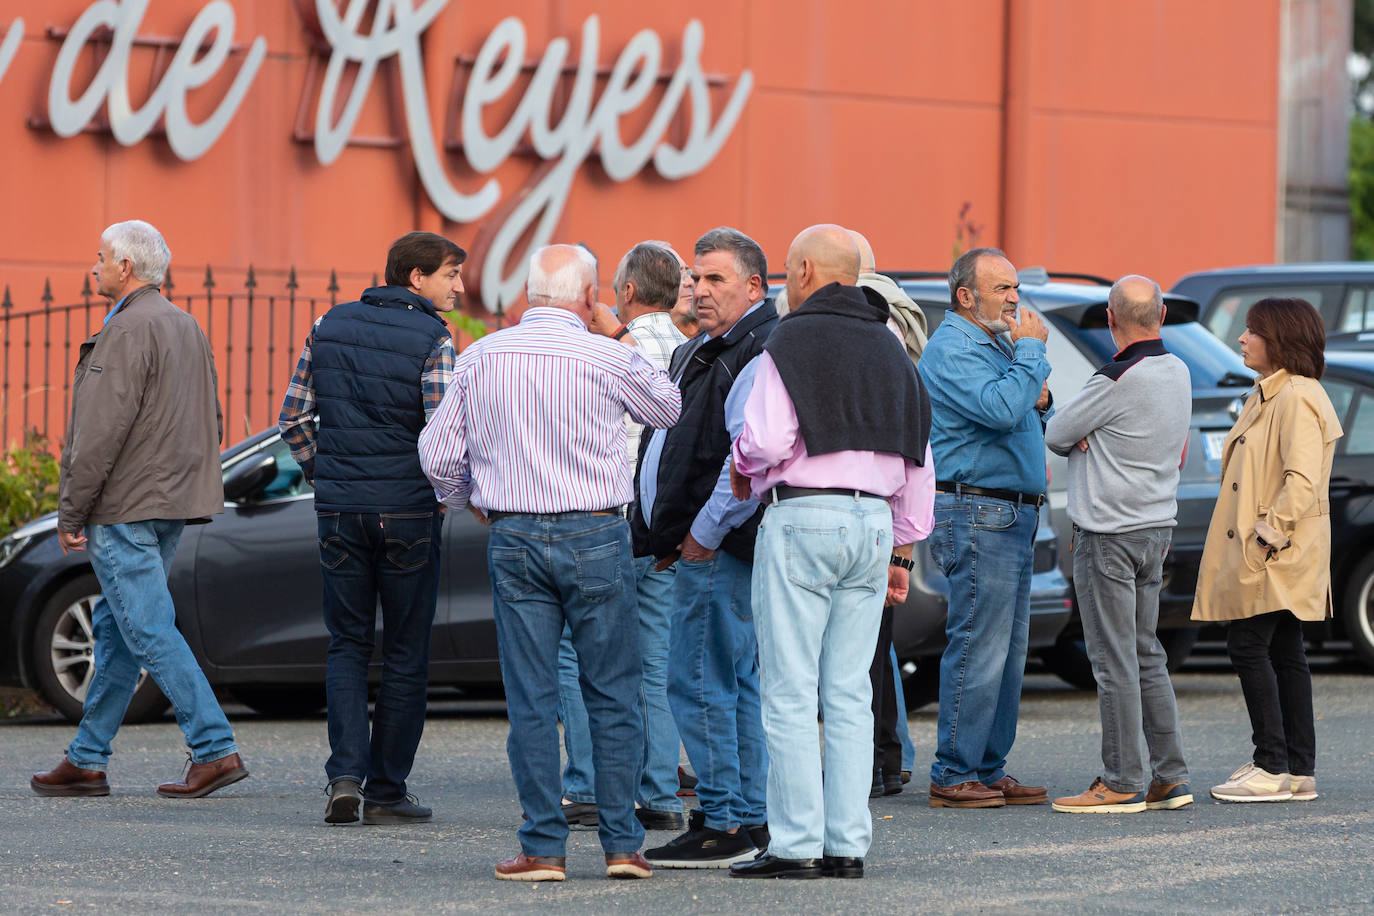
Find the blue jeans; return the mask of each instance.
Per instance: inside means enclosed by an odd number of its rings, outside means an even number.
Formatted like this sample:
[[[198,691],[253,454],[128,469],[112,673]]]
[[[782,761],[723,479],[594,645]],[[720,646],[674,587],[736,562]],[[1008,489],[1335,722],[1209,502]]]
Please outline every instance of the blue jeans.
[[[175,611],[166,577],[185,523],[181,520],[152,520],[118,524],[86,526],[89,556],[102,591],[92,611],[95,671],[84,702],[82,721],[65,755],[78,768],[105,771],[111,752],[111,746],[136,687],[140,668],[146,669],[171,704],[195,763],[211,762],[238,751],[231,728],[191,650],[175,626]]]
[[[766,784],[768,763],[761,719],[756,641],[751,600],[752,564],[718,550],[710,562],[696,563],[679,560],[675,585],[670,639],[668,697],[681,740],[698,779],[696,793],[707,827],[718,830],[766,824]]]
[[[1164,786],[1188,781],[1175,697],[1167,667],[1167,656],[1156,634],[1163,559],[1171,543],[1172,528],[1155,528],[1117,534],[1100,534],[1075,528],[1074,577],[1086,646],[1097,683],[1102,733],[1103,780],[1112,791],[1134,794],[1146,790],[1149,776]],[[1149,773],[1139,748],[1142,728],[1150,756]]]
[[[683,804],[676,794],[678,787],[677,769],[680,758],[680,741],[667,698],[667,670],[673,584],[677,565],[655,572],[653,557],[635,558],[636,595],[639,618],[643,681],[639,707],[644,718],[645,740],[644,768],[636,800],[645,809],[682,814]],[[559,646],[559,710],[568,760],[563,773],[563,796],[581,804],[595,802],[590,730],[579,681],[579,669],[569,626],[565,626]]]
[[[439,579],[442,514],[435,512],[386,513],[346,513],[319,511],[317,517],[323,588],[323,619],[330,634],[326,670],[330,755],[324,768],[331,784],[346,778],[364,785],[367,800],[388,805],[402,800],[425,722],[431,639]],[[382,618],[382,676],[370,729],[368,718],[368,669],[374,649],[379,599]]]
[[[897,730],[902,749],[901,754],[901,769],[908,772],[912,771],[914,764],[914,745],[910,735],[908,716],[906,709],[900,664],[896,654],[894,645],[891,649],[891,663],[895,681],[895,688],[898,717]]]
[[[634,795],[640,780],[644,733],[638,702],[641,686],[641,661],[629,527],[622,517],[565,512],[558,515],[516,515],[493,521],[488,549],[500,659],[510,725],[507,747],[513,778],[526,819],[518,833],[522,850],[528,856],[564,856],[568,826],[560,808],[557,656],[561,632],[568,625],[580,666],[580,685],[589,721],[600,839],[605,853],[633,852],[641,847],[645,831],[634,814]]]
[[[769,758],[767,789],[771,855],[790,859],[867,855],[873,834],[868,804],[874,756],[870,669],[878,639],[892,549],[892,521],[888,504],[881,499],[828,495],[783,500],[768,506],[759,529],[753,579],[764,724]],[[825,756],[822,764],[817,715],[818,698],[824,721]]]
[[[950,592],[946,630],[948,643],[941,660],[936,756],[931,767],[931,782],[941,787],[975,780],[988,785],[1004,776],[1006,760],[1015,738],[1028,638],[1030,584],[1033,567],[1033,541],[1038,521],[1036,509],[996,498],[936,493],[934,511],[935,524],[928,541],[935,564],[949,578]]]

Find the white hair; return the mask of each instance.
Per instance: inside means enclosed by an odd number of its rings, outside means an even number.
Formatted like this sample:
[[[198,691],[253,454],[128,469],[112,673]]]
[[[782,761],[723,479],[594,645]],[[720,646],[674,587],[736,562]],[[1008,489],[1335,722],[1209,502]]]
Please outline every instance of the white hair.
[[[102,244],[108,245],[115,261],[127,259],[131,262],[133,276],[140,281],[161,286],[171,258],[171,252],[161,234],[149,223],[139,220],[130,220],[110,225],[101,235]]]
[[[582,300],[587,286],[595,283],[596,269],[596,259],[584,246],[560,246],[542,247],[531,256],[526,286],[527,298],[533,305],[536,299],[546,302],[576,303]],[[552,272],[546,270],[543,265],[546,254],[556,248],[569,248],[576,252],[578,258],[565,262]]]

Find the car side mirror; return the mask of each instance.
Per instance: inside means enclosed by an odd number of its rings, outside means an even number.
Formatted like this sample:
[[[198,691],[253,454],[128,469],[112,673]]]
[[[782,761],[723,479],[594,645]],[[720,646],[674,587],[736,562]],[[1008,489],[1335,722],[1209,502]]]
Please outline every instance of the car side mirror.
[[[262,492],[277,475],[277,464],[274,456],[267,452],[263,452],[237,463],[225,476],[223,482],[224,498],[232,502],[245,501],[254,495]]]

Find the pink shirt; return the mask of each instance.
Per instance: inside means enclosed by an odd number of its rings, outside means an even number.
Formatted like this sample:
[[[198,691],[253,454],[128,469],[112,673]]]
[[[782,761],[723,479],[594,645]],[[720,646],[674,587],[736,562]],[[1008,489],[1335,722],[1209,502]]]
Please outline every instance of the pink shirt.
[[[798,487],[859,489],[888,499],[893,518],[893,544],[902,545],[925,539],[932,529],[935,482],[933,459],[928,445],[923,466],[896,454],[849,450],[811,457],[801,436],[794,405],[767,351],[758,356],[752,391],[746,403],[744,428],[732,447],[737,470],[751,479],[752,495],[767,503],[767,491],[780,483]]]

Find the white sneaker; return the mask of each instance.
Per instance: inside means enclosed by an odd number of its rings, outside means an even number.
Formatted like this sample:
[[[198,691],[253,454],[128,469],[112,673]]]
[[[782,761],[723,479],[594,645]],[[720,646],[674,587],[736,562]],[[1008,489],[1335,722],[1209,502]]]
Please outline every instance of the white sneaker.
[[[1310,801],[1317,798],[1315,776],[1302,776],[1290,775],[1291,801]]]
[[[1237,802],[1265,802],[1290,800],[1293,796],[1290,786],[1290,774],[1273,774],[1266,771],[1252,763],[1247,763],[1232,774],[1226,782],[1211,789],[1211,795],[1218,800]]]

